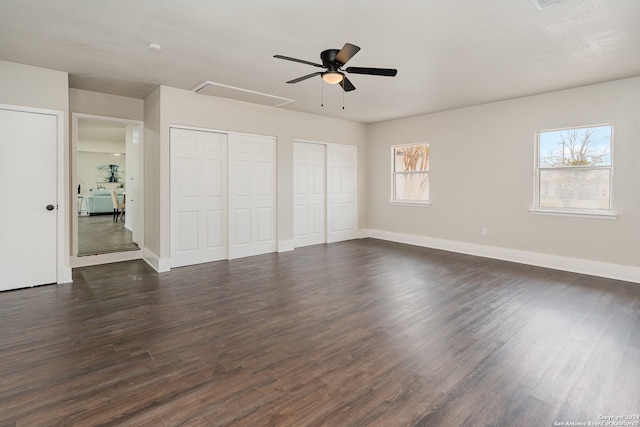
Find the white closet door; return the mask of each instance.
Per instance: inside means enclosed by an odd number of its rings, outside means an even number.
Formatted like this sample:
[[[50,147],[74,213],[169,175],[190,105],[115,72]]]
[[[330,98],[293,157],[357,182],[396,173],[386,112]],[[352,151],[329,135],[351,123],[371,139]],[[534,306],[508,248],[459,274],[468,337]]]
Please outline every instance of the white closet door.
[[[328,208],[327,219],[327,242],[333,242],[354,239],[358,238],[357,187],[357,146],[329,144],[327,148],[327,204]]]
[[[173,128],[171,134],[171,266],[175,267],[227,259],[226,213],[227,209],[227,134]]]
[[[294,247],[300,247],[317,244],[326,243],[326,184],[326,160],[326,145],[301,142],[294,142]]]
[[[57,181],[58,120],[55,115],[0,109],[0,179],[3,184],[2,196],[3,204],[0,210],[0,290],[4,290],[57,282]]]
[[[276,251],[275,175],[275,138],[255,135],[235,134],[229,134],[229,259],[237,258],[267,253]]]

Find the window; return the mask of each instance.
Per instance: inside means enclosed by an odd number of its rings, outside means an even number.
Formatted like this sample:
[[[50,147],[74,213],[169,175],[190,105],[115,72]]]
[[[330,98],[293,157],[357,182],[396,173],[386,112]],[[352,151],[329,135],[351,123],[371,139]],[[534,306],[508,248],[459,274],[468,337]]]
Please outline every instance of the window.
[[[429,144],[421,143],[422,144],[400,145],[392,146],[392,202],[420,204],[428,204],[429,200]]]
[[[611,202],[613,125],[598,125],[594,126],[545,131],[537,132],[536,191],[534,211],[592,215],[611,215],[612,201]]]

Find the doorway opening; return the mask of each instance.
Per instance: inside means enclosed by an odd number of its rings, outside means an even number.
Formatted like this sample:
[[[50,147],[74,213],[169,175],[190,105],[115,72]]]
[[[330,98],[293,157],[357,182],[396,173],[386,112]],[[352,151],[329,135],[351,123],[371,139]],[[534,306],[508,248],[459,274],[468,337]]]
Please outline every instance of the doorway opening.
[[[142,183],[143,169],[143,122],[139,121],[73,113],[73,143],[74,162],[72,183],[75,200],[73,219],[73,245],[72,256],[77,266],[111,261],[103,255],[130,253],[125,259],[141,258],[139,249],[143,247],[143,187]],[[94,257],[91,261],[87,261],[86,257]]]

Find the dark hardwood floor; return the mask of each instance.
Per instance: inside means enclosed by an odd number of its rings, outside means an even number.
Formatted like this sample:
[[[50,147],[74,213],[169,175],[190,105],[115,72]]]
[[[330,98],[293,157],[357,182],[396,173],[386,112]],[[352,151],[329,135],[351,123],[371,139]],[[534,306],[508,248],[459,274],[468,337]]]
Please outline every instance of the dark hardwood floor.
[[[296,249],[291,252],[186,267],[159,274],[140,261],[74,269],[74,283],[0,292],[0,426],[101,425],[208,426],[552,426],[561,423],[597,422],[607,416],[635,416],[640,413],[640,285],[368,239]]]
[[[78,216],[78,256],[135,250],[140,248],[132,241],[132,232],[125,227],[123,221],[113,222],[113,214],[102,214],[104,215]]]

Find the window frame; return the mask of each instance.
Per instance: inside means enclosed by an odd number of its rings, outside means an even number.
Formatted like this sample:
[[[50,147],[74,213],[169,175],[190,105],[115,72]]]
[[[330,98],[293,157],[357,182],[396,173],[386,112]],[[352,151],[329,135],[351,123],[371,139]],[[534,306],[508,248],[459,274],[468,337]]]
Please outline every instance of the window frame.
[[[534,174],[534,178],[533,207],[528,211],[533,214],[553,215],[579,217],[615,219],[619,216],[613,209],[614,204],[613,191],[614,167],[614,127],[613,123],[601,123],[596,124],[539,130],[535,132]],[[566,206],[560,207],[540,206],[540,200],[541,174],[541,170],[608,170],[608,187],[609,209],[594,209]],[[542,134],[549,132],[567,131],[601,127],[609,126],[611,130],[611,135],[609,145],[609,151],[610,161],[608,166],[567,166],[541,167],[540,138]]]
[[[391,146],[391,194],[389,204],[406,205],[424,206],[428,207],[431,206],[430,191],[431,184],[430,163],[431,152],[430,147],[430,143],[426,142],[418,142],[414,143],[396,144]],[[400,147],[417,146],[421,146],[426,145],[429,151],[428,169],[424,171],[396,171],[396,149]],[[425,200],[400,199],[396,197],[396,179],[398,175],[410,175],[413,174],[426,174],[428,179],[427,195],[427,199]]]

